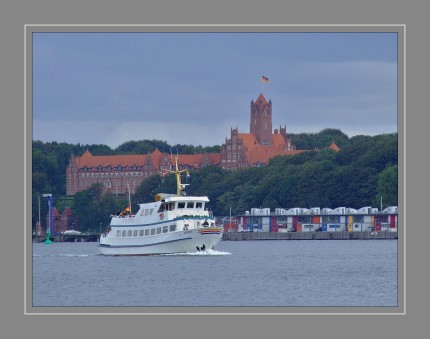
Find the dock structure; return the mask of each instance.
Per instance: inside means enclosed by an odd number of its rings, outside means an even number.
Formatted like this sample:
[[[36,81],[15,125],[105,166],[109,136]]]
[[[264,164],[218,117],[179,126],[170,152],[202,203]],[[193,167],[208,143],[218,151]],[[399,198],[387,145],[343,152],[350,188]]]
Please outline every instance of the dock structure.
[[[52,235],[50,236],[50,240],[54,242],[98,242],[100,237],[100,234],[69,234],[65,235],[61,234],[55,234],[57,235]],[[39,243],[44,241],[46,237],[44,236],[33,235],[32,240],[33,243]]]
[[[224,232],[222,240],[225,241],[231,241],[276,240],[367,240],[398,239],[398,235],[397,232],[386,231],[376,232],[348,232],[282,232],[281,233],[275,232]]]

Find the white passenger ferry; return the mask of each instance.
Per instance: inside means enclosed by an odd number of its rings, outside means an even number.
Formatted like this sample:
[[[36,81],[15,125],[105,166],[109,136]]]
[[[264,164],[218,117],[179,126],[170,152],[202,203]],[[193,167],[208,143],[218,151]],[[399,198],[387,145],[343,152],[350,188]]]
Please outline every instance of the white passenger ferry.
[[[118,215],[112,217],[110,225],[100,237],[99,248],[102,255],[146,255],[195,252],[211,249],[221,240],[224,226],[215,224],[215,220],[205,207],[209,200],[207,196],[185,196],[185,184],[181,184],[181,174],[187,170],[179,171],[176,158],[176,171],[166,171],[175,173],[177,184],[177,194],[170,194],[160,193],[155,196],[155,201],[151,203],[140,204],[138,212],[134,214],[129,213],[131,206]]]

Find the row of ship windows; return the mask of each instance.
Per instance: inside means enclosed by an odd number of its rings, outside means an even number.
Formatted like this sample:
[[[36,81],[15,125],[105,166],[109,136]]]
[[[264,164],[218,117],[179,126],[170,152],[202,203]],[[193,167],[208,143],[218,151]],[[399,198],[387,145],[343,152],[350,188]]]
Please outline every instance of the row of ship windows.
[[[194,206],[194,202],[190,202],[184,203],[186,202],[181,202],[173,203],[175,202],[171,202],[169,203],[163,203],[160,207],[159,212],[167,211],[171,211],[175,209],[186,209],[184,208],[191,209],[203,209],[203,203],[199,202],[195,202],[195,208]],[[146,211],[144,215],[147,215]]]
[[[143,230],[144,229],[138,230],[117,230],[117,237],[140,237],[147,236],[164,233],[172,232],[176,231],[176,226],[174,223],[173,225],[154,228],[148,229],[150,228]]]

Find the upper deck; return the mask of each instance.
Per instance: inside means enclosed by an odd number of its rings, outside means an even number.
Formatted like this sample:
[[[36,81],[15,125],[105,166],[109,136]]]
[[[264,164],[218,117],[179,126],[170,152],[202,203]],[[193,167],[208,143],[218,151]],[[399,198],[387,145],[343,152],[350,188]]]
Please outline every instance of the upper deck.
[[[139,209],[136,214],[121,216],[114,216],[111,221],[111,226],[139,225],[152,224],[166,221],[167,220],[173,220],[179,217],[210,217],[210,213],[206,209],[206,204],[210,200],[205,196],[171,196],[159,201],[139,205]]]

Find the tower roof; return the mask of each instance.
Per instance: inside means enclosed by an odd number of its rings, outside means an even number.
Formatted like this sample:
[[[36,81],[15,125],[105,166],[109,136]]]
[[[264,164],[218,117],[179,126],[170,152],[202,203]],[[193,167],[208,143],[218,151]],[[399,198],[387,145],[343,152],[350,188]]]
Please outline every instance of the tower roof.
[[[256,103],[258,105],[263,104],[261,105],[266,105],[268,103],[263,94],[261,92],[260,94],[256,100],[255,104]]]

